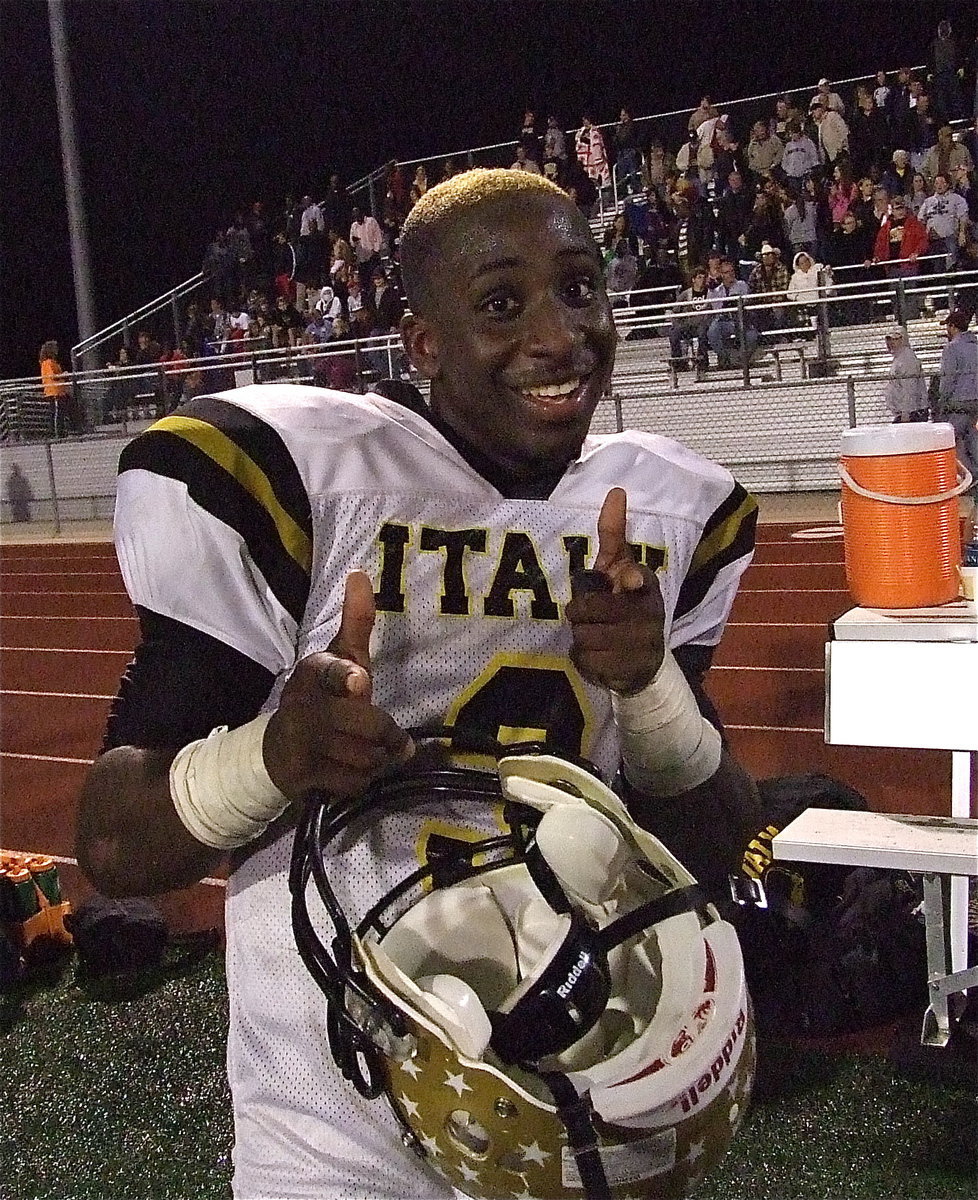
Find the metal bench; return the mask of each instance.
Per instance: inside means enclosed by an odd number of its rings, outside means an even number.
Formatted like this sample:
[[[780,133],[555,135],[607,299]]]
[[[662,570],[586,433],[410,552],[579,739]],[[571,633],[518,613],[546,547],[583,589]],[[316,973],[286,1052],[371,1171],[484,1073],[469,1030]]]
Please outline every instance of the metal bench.
[[[948,998],[978,984],[978,965],[957,970],[951,970],[945,912],[950,896],[951,877],[978,877],[978,820],[809,808],[772,839],[774,860],[828,863],[902,870],[920,874],[923,880],[928,980],[930,1002],[923,1019],[921,1040],[924,1045],[944,1046],[951,1036]]]

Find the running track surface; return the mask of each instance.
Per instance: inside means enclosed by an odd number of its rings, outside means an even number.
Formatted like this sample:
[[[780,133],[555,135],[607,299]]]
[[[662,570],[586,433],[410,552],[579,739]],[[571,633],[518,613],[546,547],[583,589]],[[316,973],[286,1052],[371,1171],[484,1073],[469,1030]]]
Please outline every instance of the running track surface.
[[[111,699],[135,644],[137,623],[123,586],[111,543],[13,544],[2,547],[0,570],[3,616],[0,626],[0,765],[2,772],[0,847],[51,854],[60,859],[64,892],[76,905],[92,892],[72,860],[75,800],[87,767],[99,748]],[[852,606],[845,586],[841,539],[822,541],[791,539],[799,525],[761,524],[754,564],[748,569],[710,675],[710,691],[725,722],[732,748],[742,763],[758,778],[818,770],[857,787],[875,810],[946,816],[950,812],[950,753],[826,746],[823,738],[824,652],[828,622]],[[174,933],[222,926],[223,880],[217,879],[157,899]]]

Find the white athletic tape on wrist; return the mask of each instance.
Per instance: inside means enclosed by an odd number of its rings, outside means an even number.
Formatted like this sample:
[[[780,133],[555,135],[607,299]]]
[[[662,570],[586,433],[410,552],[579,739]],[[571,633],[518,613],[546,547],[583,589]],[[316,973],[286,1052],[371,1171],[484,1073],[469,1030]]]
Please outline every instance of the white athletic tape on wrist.
[[[719,733],[701,714],[690,686],[671,653],[667,649],[662,665],[653,680],[641,691],[628,697],[612,693],[613,710],[619,733],[624,774],[629,783],[639,790],[657,796],[675,796],[702,784],[716,772],[720,764],[722,745]]]
[[[203,844],[219,850],[233,849],[253,840],[287,807],[288,800],[273,783],[266,770],[262,750],[264,733],[271,714],[264,714],[233,730],[216,729],[207,737],[184,746],[173,759],[169,775],[170,791],[178,816],[191,835]]]

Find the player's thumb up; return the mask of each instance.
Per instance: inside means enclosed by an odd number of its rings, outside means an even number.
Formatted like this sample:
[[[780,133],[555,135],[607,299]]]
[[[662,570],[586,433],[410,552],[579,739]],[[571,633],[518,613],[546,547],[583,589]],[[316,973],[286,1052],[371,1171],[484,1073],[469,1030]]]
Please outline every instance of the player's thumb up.
[[[372,582],[365,572],[358,570],[347,575],[340,627],[329,648],[330,652],[349,664],[345,677],[345,694],[369,697],[371,688],[369,643],[376,615],[375,601]]]

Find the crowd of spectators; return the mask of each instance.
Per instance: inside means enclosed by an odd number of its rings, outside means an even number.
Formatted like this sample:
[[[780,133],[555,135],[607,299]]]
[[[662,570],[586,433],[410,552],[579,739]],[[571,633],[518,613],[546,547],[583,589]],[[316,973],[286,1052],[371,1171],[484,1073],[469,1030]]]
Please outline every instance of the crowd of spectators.
[[[805,321],[806,311],[837,272],[845,283],[978,268],[978,96],[969,106],[964,87],[975,88],[978,62],[967,64],[948,21],[940,21],[929,50],[929,68],[917,72],[906,66],[842,92],[824,77],[811,96],[781,95],[751,122],[722,111],[705,95],[689,117],[684,141],[670,145],[646,125],[640,134],[628,108],[603,132],[586,112],[575,135],[565,136],[552,115],[541,132],[534,111],[525,112],[512,169],[544,172],[566,188],[590,217],[609,208],[612,214],[601,231],[608,285],[616,304],[680,296],[669,337],[676,365],[686,365],[684,344],[695,345],[695,358],[705,367],[712,347],[720,366],[727,366],[735,338],[751,354],[761,331]],[[734,301],[738,295],[763,295],[768,307],[748,314],[748,329],[731,319]],[[850,324],[867,319],[866,304],[856,299],[835,309],[837,319]],[[908,292],[899,318],[919,316],[918,300]],[[734,271],[730,286],[723,285],[724,267]]]
[[[634,292],[645,290],[644,302],[665,297],[652,289],[676,289],[679,299],[669,337],[676,366],[687,366],[685,347],[692,346],[700,366],[707,365],[709,347],[716,351],[718,365],[727,367],[735,343],[751,354],[762,331],[804,321],[806,308],[836,279],[848,283],[978,268],[978,114],[966,115],[961,71],[945,45],[953,40],[947,22],[942,22],[932,47],[932,71],[883,73],[845,94],[823,78],[811,96],[781,95],[769,112],[742,124],[704,96],[689,118],[686,139],[674,152],[656,139],[625,166],[617,181],[621,207],[602,231],[608,284],[619,305],[635,301]],[[730,317],[737,295],[763,295],[767,304],[735,322]],[[868,318],[864,301],[835,306],[837,320],[853,324]],[[903,298],[902,320],[919,316],[919,299],[910,291]],[[619,161],[613,156],[606,180],[615,178]],[[722,282],[724,267],[733,272],[729,287]]]
[[[711,348],[725,367],[736,342],[750,354],[762,330],[795,324],[833,269],[848,282],[978,266],[978,115],[967,101],[975,71],[945,20],[933,38],[926,72],[903,68],[842,91],[823,78],[811,96],[782,95],[751,120],[721,110],[705,95],[689,116],[684,137],[669,139],[652,121],[637,123],[625,106],[614,123],[600,127],[594,112],[583,111],[578,129],[566,134],[557,115],[525,110],[515,138],[511,169],[545,174],[566,190],[597,227],[613,304],[680,298],[669,338],[676,365],[686,365],[685,346],[704,367]],[[164,406],[175,404],[202,386],[201,374],[181,364],[241,347],[341,348],[397,330],[403,309],[397,254],[400,226],[411,207],[430,185],[463,169],[450,157],[436,171],[423,164],[409,170],[392,161],[375,184],[373,213],[357,208],[334,173],[321,198],[289,196],[274,212],[256,199],[215,234],[204,255],[207,297],[188,306],[178,345],[157,345],[147,333],[115,365],[159,363]],[[311,355],[313,377],[331,386],[354,387],[391,369],[386,354],[358,352]],[[762,296],[769,306],[750,315],[748,329],[731,319],[738,296]],[[855,301],[844,319],[866,318]]]

